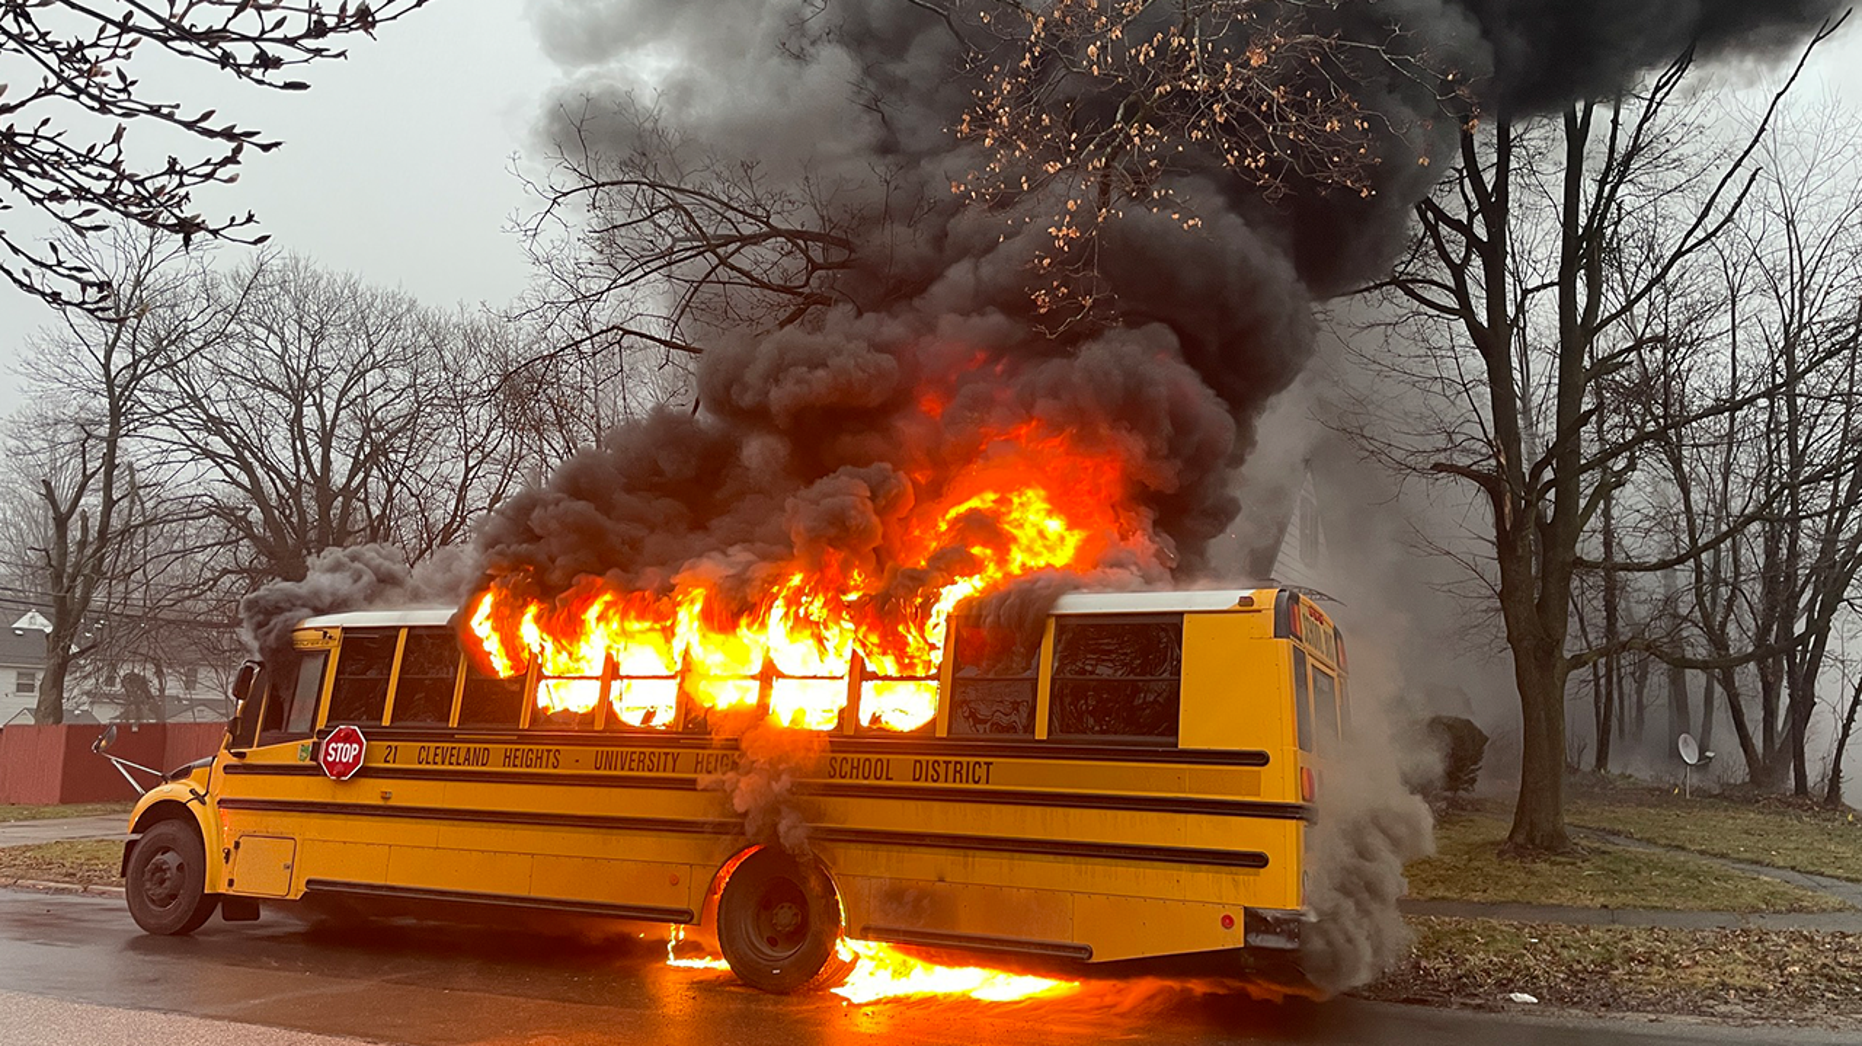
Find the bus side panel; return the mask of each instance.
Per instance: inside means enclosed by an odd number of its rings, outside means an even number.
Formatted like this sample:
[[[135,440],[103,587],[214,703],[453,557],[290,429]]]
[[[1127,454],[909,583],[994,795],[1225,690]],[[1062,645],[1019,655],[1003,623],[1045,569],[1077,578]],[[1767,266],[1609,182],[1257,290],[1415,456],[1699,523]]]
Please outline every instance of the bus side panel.
[[[1293,747],[1292,703],[1286,643],[1258,637],[1257,621],[1266,615],[1234,612],[1184,615],[1179,747],[1186,749],[1260,749],[1276,755]],[[1268,798],[1285,799],[1293,796],[1269,788]]]
[[[836,873],[835,882],[841,894],[848,936],[887,938],[889,931],[912,930],[1047,942],[1072,942],[1073,938],[1072,894],[1055,891]],[[845,865],[829,858],[829,868]]]

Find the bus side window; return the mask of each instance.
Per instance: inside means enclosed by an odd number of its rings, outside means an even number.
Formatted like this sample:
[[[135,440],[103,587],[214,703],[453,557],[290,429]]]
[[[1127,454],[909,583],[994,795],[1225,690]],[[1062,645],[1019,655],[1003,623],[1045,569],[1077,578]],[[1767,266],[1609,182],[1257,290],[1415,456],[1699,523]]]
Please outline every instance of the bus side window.
[[[286,738],[300,738],[312,736],[318,707],[320,702],[325,671],[330,653],[324,649],[304,654],[299,663],[287,721],[284,725]]]
[[[340,723],[381,724],[398,640],[398,629],[377,632],[346,631],[342,639],[328,713],[325,719],[326,726]]]
[[[249,703],[256,718],[246,743],[234,746],[271,745],[310,737],[321,692],[322,674],[328,659],[328,651],[292,652],[278,664],[267,664],[260,681],[265,687],[263,710],[257,707],[256,684],[254,697]],[[247,727],[242,721],[242,733]]]
[[[401,666],[397,679],[392,710],[392,724],[397,725],[445,726],[450,724],[461,656],[455,633],[450,628],[410,628],[403,648]]]
[[[1337,690],[1334,677],[1325,669],[1315,665],[1312,672],[1313,690],[1313,700],[1318,726],[1318,744],[1323,747],[1338,739],[1339,733]]]
[[[1297,747],[1303,751],[1311,751],[1313,747],[1313,736],[1312,715],[1308,683],[1308,658],[1303,650],[1295,645],[1293,652],[1294,695],[1297,729]]]
[[[526,676],[522,673],[507,679],[485,673],[473,658],[467,658],[466,676],[460,700],[458,726],[465,727],[516,729],[520,724],[526,686]]]
[[[1156,616],[1112,618],[1056,618],[1049,736],[1149,742],[1175,740],[1178,734],[1181,678],[1182,616]]]
[[[229,740],[229,749],[242,750],[253,747],[269,706],[275,703],[277,699],[270,693],[272,672],[269,666],[261,665],[256,676],[252,679],[246,696],[240,703],[238,714],[237,731]]]
[[[1010,736],[1033,737],[1038,690],[1038,660],[1041,634],[1019,635],[1007,628],[987,628],[975,621],[957,621],[953,631],[955,644],[948,734],[953,737],[982,736]]]
[[[605,689],[602,674],[571,676],[540,675],[538,682],[538,703],[532,710],[528,726],[533,729],[556,730],[589,730],[596,726],[599,709]]]

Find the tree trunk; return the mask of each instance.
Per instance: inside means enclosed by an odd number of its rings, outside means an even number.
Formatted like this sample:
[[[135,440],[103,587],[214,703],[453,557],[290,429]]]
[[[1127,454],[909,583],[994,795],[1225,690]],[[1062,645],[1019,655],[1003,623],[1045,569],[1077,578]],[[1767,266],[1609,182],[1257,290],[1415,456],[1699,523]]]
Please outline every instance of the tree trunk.
[[[1597,772],[1607,771],[1611,723],[1610,710],[1603,673],[1603,665],[1599,662],[1593,662],[1589,667],[1590,680],[1592,692],[1594,748],[1592,768]]]
[[[1793,779],[1793,795],[1807,798],[1810,794],[1806,749],[1807,715],[1801,714],[1799,702],[1803,701],[1814,710],[1815,686],[1807,681],[1800,685],[1804,693],[1803,698],[1793,692],[1791,703],[1789,725],[1789,738],[1791,749],[1791,764]]]
[[[1564,658],[1543,644],[1514,643],[1516,685],[1520,694],[1523,719],[1520,790],[1507,845],[1508,849],[1558,852],[1572,849],[1563,818],[1563,785],[1565,770]]]
[[[1620,658],[1613,653],[1604,659],[1603,672],[1604,686],[1602,720],[1598,734],[1598,747],[1593,769],[1601,773],[1608,773],[1611,750],[1611,732],[1609,728],[1613,719],[1617,738],[1623,735],[1622,695]],[[1616,572],[1607,565],[1603,572],[1604,646],[1612,646],[1619,640],[1620,616]],[[1617,560],[1613,521],[1613,497],[1606,497],[1601,508],[1601,537],[1604,562],[1611,565]],[[1601,443],[1602,411],[1598,411],[1599,443]]]
[[[1862,708],[1862,677],[1858,679],[1837,737],[1829,776],[1823,800],[1824,805],[1832,808],[1841,806],[1843,802],[1843,762],[1846,752],[1846,748],[1858,716],[1858,710]]]
[[[1690,719],[1687,682],[1684,669],[1673,665],[1667,667],[1667,684],[1668,740],[1671,744],[1683,734],[1690,734],[1694,731]]]
[[[52,640],[48,634],[47,642],[48,654],[39,685],[33,720],[40,725],[63,723],[64,719],[64,691],[68,669],[68,662],[66,658],[48,655]]]
[[[1703,752],[1712,750],[1712,742],[1716,717],[1715,700],[1716,676],[1711,672],[1704,672],[1700,728],[1698,739],[1700,747]]]
[[[1652,665],[1647,657],[1640,657],[1636,662],[1630,673],[1633,686],[1634,731],[1632,740],[1637,750],[1644,750],[1647,727],[1648,697],[1648,684]]]

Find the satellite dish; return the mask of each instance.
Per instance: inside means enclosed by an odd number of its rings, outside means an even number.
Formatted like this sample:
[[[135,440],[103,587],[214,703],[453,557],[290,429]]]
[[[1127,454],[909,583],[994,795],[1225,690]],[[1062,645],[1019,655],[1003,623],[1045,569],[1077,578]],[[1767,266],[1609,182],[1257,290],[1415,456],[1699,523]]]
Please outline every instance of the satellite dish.
[[[1678,738],[1678,748],[1680,756],[1685,764],[1691,767],[1701,762],[1699,749],[1696,740],[1691,734],[1683,733]]]

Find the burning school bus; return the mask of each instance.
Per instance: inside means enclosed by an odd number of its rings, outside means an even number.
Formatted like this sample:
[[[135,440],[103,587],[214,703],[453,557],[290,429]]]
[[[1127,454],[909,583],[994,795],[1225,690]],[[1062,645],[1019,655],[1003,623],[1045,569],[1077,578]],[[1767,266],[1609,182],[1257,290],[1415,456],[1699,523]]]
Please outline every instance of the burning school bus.
[[[454,628],[451,609],[329,614],[300,623],[289,656],[242,674],[241,707],[220,753],[148,792],[134,810],[124,860],[131,914],[151,934],[191,933],[219,908],[228,920],[257,918],[259,902],[321,896],[483,903],[668,923],[712,938],[738,978],[763,990],[794,991],[832,984],[856,962],[846,939],[1103,964],[1148,959],[1211,973],[1266,968],[1293,975],[1304,918],[1304,843],[1322,756],[1347,721],[1342,643],[1324,611],[1292,589],[1064,595],[1026,637],[954,614],[933,676],[909,678],[856,657],[847,665],[697,665],[689,650],[669,664],[662,650],[609,649],[571,674],[541,655],[504,663],[481,627]],[[486,649],[462,652],[461,635]]]

